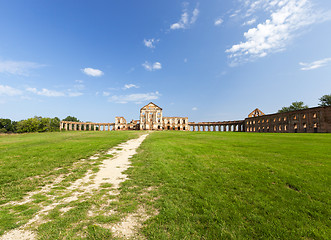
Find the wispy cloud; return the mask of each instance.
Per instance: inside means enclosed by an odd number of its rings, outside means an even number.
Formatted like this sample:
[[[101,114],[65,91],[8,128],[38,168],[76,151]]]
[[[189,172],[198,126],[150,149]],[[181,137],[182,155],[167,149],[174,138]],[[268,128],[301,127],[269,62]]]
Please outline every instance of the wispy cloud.
[[[31,69],[34,69],[39,68],[44,66],[46,65],[39,64],[34,62],[22,61],[0,61],[0,73],[6,73],[15,75],[19,75],[28,76]]]
[[[219,17],[220,18],[218,18],[214,21],[214,25],[217,26],[221,25],[223,23],[223,19]]]
[[[257,25],[257,27],[249,29],[244,35],[245,41],[239,43],[226,50],[232,60],[234,65],[238,63],[266,56],[271,53],[281,51],[285,49],[290,40],[294,38],[299,31],[310,25],[330,19],[330,14],[315,10],[309,0],[271,0],[267,1],[257,0],[248,0],[244,2],[249,6],[245,16],[249,17],[257,10],[261,10],[270,15],[268,19]]]
[[[108,92],[104,91],[102,94],[102,95],[108,97],[106,96],[110,96],[110,92]]]
[[[188,7],[187,9],[188,4],[185,4],[184,7],[183,12],[179,21],[171,25],[170,28],[172,30],[180,29],[184,29],[188,28],[193,24],[195,23],[198,17],[199,13],[198,5],[196,6],[192,12],[191,14],[188,9]]]
[[[159,42],[161,40],[157,39],[151,38],[153,39],[144,39],[144,41],[143,41],[145,46],[149,48],[155,48],[155,44]]]
[[[22,95],[22,91],[18,89],[5,85],[0,85],[0,96],[15,96]]]
[[[83,95],[83,93],[77,91],[73,91],[69,89],[67,91],[63,91],[49,90],[50,89],[43,88],[40,90],[39,90],[36,88],[35,88],[30,87],[26,88],[26,91],[40,96],[51,97],[66,97],[64,96],[73,97],[77,97]]]
[[[257,21],[256,18],[252,18],[254,19],[251,19],[243,23],[243,26],[255,24],[254,23]]]
[[[69,92],[68,91],[67,96],[72,97],[76,97],[81,96],[84,94],[80,92]]]
[[[146,93],[141,93],[125,95],[115,95],[110,97],[109,100],[111,102],[120,103],[125,104],[123,103],[128,103],[132,102],[138,104],[140,104],[144,102],[158,99],[161,95],[157,90],[156,92]]]
[[[85,73],[87,75],[95,77],[99,77],[105,74],[100,70],[99,69],[87,68],[83,68],[85,69],[81,69],[83,73]]]
[[[51,97],[59,97],[64,96],[66,95],[62,92],[51,90],[44,88],[41,90],[40,91],[35,88],[32,88],[28,87],[30,88],[25,89],[29,92],[33,93],[37,95]]]
[[[153,71],[162,69],[162,66],[160,62],[157,62],[151,63],[147,61],[144,61],[146,62],[141,65],[145,68],[145,69],[149,71]]]
[[[319,60],[309,63],[300,62],[299,64],[302,66],[301,70],[311,70],[319,68],[325,66],[330,62],[331,62],[331,58],[325,58],[320,60]]]
[[[125,84],[123,88],[124,90],[132,88],[138,88],[140,87],[134,84]]]
[[[197,111],[199,109],[197,107],[193,107],[192,109],[193,111]]]

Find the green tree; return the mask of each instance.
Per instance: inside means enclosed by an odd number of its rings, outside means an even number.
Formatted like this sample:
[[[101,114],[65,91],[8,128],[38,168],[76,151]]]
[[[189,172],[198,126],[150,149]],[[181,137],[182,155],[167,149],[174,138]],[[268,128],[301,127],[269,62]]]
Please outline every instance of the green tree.
[[[278,110],[278,113],[288,112],[290,111],[294,111],[298,110],[307,109],[308,107],[307,105],[303,105],[305,104],[301,101],[295,101],[297,102],[292,102],[292,104],[288,107],[284,107],[280,110]]]
[[[327,95],[325,95],[320,98],[319,97],[320,104],[319,102],[319,106],[323,106],[323,107],[327,106],[331,106],[331,94]]]
[[[24,120],[22,120],[17,123],[17,132],[21,133],[30,132],[37,132],[40,126],[39,127],[39,123],[40,125],[38,117],[33,117],[35,118],[31,118]]]
[[[77,117],[70,116],[68,116],[61,121],[70,121],[75,122],[79,122],[81,121],[76,118]]]
[[[0,119],[0,132],[2,133],[13,132],[13,130],[12,121],[9,119]]]

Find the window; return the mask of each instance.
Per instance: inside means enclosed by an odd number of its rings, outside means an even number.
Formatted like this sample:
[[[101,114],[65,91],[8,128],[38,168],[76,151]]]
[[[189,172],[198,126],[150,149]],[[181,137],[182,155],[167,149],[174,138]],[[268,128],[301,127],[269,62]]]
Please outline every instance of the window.
[[[284,121],[288,120],[286,119],[288,118],[284,117]]]
[[[185,131],[185,127],[183,127],[184,132]]]
[[[266,122],[269,123],[269,119],[267,119]]]
[[[262,123],[264,123],[264,119],[263,118]]]
[[[315,112],[313,115],[313,118],[317,118],[317,114]]]
[[[307,124],[305,122],[303,125],[303,128],[307,128]]]
[[[278,131],[277,130],[276,126],[274,126],[274,132]]]
[[[279,123],[281,120],[281,118],[279,118]]]
[[[255,126],[253,130],[254,130],[254,133],[256,131]]]
[[[280,124],[279,126],[279,131],[283,130],[282,129],[282,126]]]
[[[180,127],[178,127],[178,130],[180,130]]]
[[[178,120],[178,124],[180,124],[180,120]]]
[[[297,118],[296,114],[293,118],[295,121]]]
[[[168,126],[167,129],[170,130],[170,126]]]
[[[287,131],[287,125],[285,125],[284,128],[285,131]]]
[[[273,122],[276,122],[276,118],[274,118]]]
[[[257,122],[260,123],[260,120]]]
[[[249,124],[248,120],[247,122],[247,126]]]
[[[255,124],[255,120],[254,119],[253,124]]]
[[[304,119],[306,119],[306,115],[304,113],[303,118]]]
[[[297,129],[297,124],[294,124],[294,129]]]
[[[183,124],[185,124],[185,120],[183,120]],[[184,128],[184,130],[185,130],[185,129]]]

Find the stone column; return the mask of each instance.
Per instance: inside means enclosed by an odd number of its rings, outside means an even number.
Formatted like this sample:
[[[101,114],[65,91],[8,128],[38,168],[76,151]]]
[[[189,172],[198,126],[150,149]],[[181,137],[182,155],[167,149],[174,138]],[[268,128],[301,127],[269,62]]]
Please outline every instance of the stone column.
[[[81,131],[81,124],[79,122],[78,126],[78,130]]]
[[[213,131],[216,131],[216,126],[218,125],[213,125]]]
[[[227,129],[227,125],[223,125],[223,129],[225,133],[227,131],[226,127]]]

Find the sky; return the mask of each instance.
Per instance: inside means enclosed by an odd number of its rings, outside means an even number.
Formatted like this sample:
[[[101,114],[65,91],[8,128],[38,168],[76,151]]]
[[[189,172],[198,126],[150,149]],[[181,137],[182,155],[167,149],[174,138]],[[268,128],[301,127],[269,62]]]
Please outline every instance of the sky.
[[[103,122],[114,122],[115,116],[124,116],[128,121],[139,118],[139,109],[152,101],[163,109],[163,116],[174,117],[188,117],[190,121],[219,121],[244,119],[253,109],[258,108],[267,114],[274,113],[295,101],[302,101],[310,107],[318,106],[320,96],[331,93],[331,0],[231,0],[185,1],[125,0],[119,1],[97,0],[59,0],[55,1],[35,0],[0,0],[0,117],[21,120],[36,116],[64,118],[69,115],[84,121]]]

